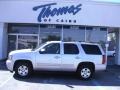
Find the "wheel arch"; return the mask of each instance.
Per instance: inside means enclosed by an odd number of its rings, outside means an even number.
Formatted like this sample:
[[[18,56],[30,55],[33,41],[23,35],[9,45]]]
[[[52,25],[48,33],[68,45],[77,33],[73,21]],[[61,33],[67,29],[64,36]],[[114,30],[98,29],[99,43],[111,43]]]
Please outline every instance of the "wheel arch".
[[[14,63],[13,70],[15,70],[16,65],[21,62],[28,63],[31,65],[31,66],[33,70],[33,65],[31,61],[32,60],[19,59],[21,60],[16,60]]]
[[[80,67],[83,65],[87,65],[91,67],[92,67],[92,68],[95,73],[95,64],[92,62],[82,62],[78,64],[76,72],[79,68]]]

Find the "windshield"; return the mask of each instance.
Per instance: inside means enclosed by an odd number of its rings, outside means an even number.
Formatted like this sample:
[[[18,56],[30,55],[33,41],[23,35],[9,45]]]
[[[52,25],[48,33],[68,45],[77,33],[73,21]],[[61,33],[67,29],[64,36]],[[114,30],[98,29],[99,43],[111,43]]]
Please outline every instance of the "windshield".
[[[34,51],[38,49],[45,44],[47,43],[43,43],[41,44],[35,48],[31,50]]]

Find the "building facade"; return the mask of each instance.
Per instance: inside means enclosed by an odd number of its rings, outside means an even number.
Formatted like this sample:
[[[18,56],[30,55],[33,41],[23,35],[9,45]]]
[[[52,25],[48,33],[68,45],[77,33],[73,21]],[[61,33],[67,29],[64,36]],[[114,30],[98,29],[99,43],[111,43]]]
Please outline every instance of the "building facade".
[[[107,37],[109,30],[109,28],[117,28],[116,32],[117,32],[117,42],[116,49],[117,47],[116,54],[116,64],[120,65],[120,59],[119,61],[120,53],[119,55],[120,43],[120,39],[119,41],[120,36],[119,32],[120,22],[120,17],[119,19],[120,13],[120,5],[118,4],[112,3],[98,2],[87,0],[65,0],[67,1],[61,0],[41,0],[43,1],[37,0],[1,0],[0,3],[0,55],[0,59],[7,58],[7,54],[11,51],[14,50],[30,48],[35,48],[39,46],[41,44],[47,41],[51,41],[55,40],[55,41],[59,40],[64,41],[71,41],[90,42],[97,43],[101,44],[104,50],[106,50]]]

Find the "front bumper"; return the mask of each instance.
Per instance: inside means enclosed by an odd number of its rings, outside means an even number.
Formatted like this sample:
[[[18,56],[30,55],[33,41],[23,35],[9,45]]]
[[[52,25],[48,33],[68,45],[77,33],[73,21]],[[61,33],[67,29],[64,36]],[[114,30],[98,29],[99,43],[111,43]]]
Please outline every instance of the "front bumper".
[[[9,71],[10,70],[12,73],[13,71],[13,65],[14,65],[12,61],[13,60],[7,60],[6,63],[6,65]]]

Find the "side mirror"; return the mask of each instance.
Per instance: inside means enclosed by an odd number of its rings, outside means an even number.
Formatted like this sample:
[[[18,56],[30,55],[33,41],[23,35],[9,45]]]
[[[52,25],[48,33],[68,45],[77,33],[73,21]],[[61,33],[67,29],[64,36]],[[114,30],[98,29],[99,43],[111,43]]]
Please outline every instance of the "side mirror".
[[[43,52],[46,50],[44,49],[39,50],[42,52]]]
[[[44,48],[39,51],[41,53],[39,54],[44,54],[45,53],[45,49]]]

